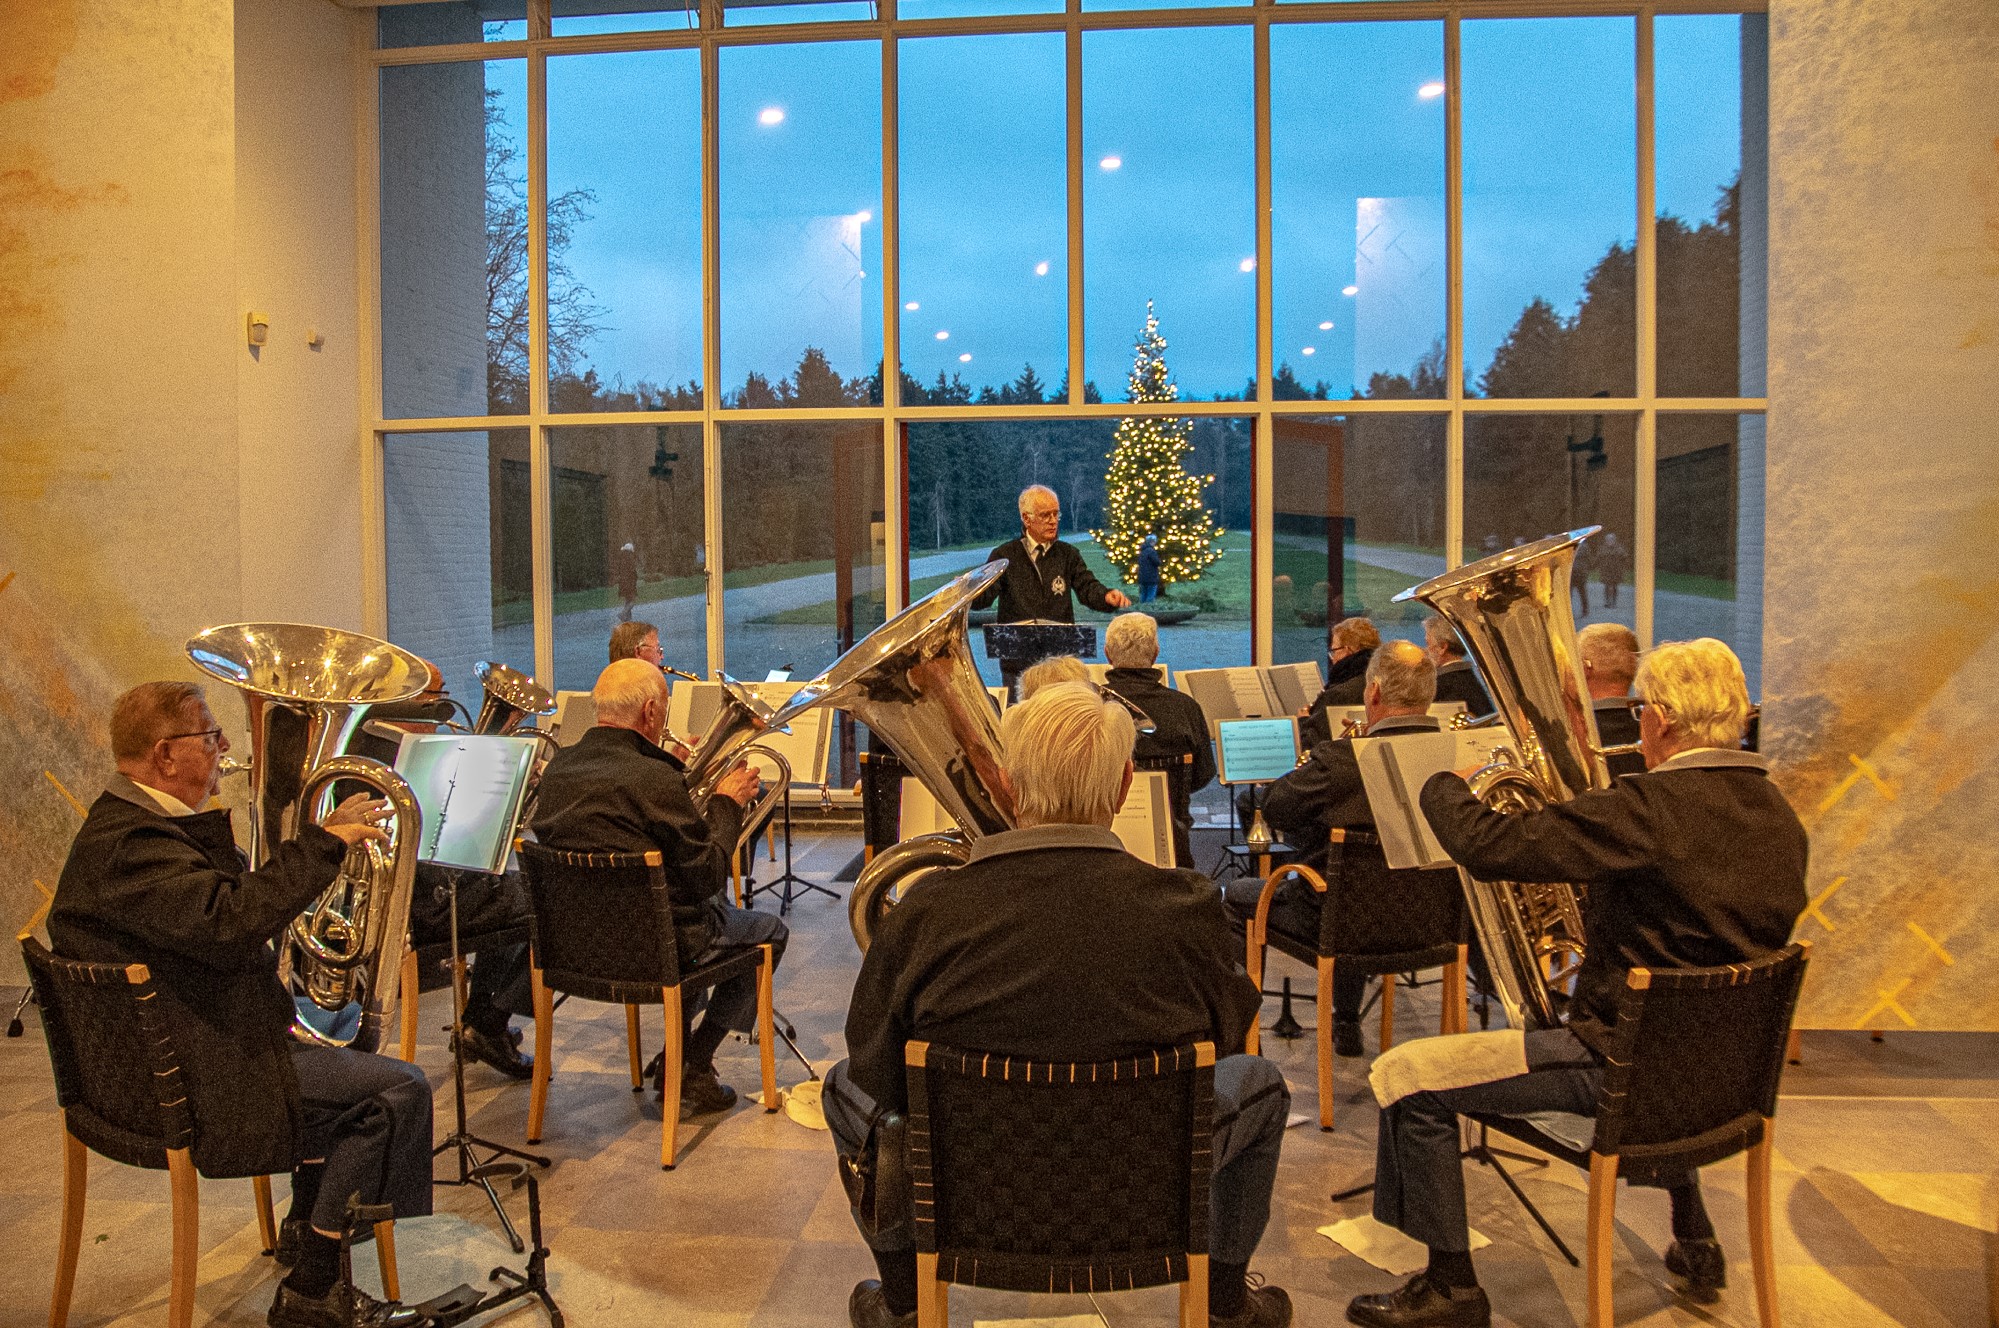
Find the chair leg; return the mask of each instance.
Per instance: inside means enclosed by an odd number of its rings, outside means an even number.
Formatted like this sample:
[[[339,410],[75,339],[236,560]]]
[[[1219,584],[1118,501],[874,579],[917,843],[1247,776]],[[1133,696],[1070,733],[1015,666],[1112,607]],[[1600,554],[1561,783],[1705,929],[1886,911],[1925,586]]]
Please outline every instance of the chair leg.
[[[392,1219],[374,1224],[379,1270],[385,1298],[389,1300],[400,1300],[399,1277],[395,1244],[395,1224]]]
[[[1396,979],[1394,974],[1382,974],[1380,1046],[1380,1053],[1386,1053],[1393,1045],[1395,1005]]]
[[[1335,963],[1332,957],[1322,955],[1317,958],[1317,990],[1315,994],[1317,1070],[1321,1130],[1326,1131],[1334,1130],[1333,1073],[1334,1054],[1332,1033],[1333,1027],[1332,995]]]
[[[917,1256],[917,1300],[918,1328],[948,1328],[948,1284],[937,1280],[938,1255],[919,1252]]]
[[[675,1167],[683,1066],[684,1037],[682,993],[679,987],[667,987],[663,989],[665,1024],[665,1037],[661,1078],[662,1137],[661,1168],[668,1171]]]
[[[1181,1286],[1180,1309],[1181,1328],[1205,1328],[1208,1323],[1209,1273],[1209,1255],[1191,1253],[1188,1257],[1188,1278]]]
[[[525,1141],[533,1145],[541,1140],[550,1077],[552,1073],[551,1058],[553,1003],[552,994],[546,986],[539,965],[531,966],[531,984],[535,1026],[535,1060],[532,1077],[529,1116]]]
[[[757,1012],[764,1110],[768,1113],[778,1111],[778,1094],[775,1070],[773,1015],[773,991],[775,959],[773,945],[761,945],[762,961],[758,969]]]
[[[1245,926],[1246,948],[1246,970],[1253,985],[1261,992],[1264,972],[1264,948],[1259,942],[1253,918]],[[1252,1019],[1246,1039],[1245,1052],[1250,1055],[1260,1055],[1260,996],[1258,1014]]]
[[[1614,1213],[1618,1164],[1618,1156],[1592,1153],[1587,1205],[1588,1219],[1588,1237],[1586,1253],[1587,1295],[1587,1323],[1590,1328],[1611,1328],[1614,1322],[1612,1298],[1614,1229]]]
[[[266,1176],[255,1176],[253,1180],[254,1201],[257,1212],[263,1255],[270,1256],[274,1254],[277,1234],[270,1178]]]
[[[1747,1187],[1748,1221],[1753,1276],[1761,1328],[1779,1328],[1779,1323],[1771,1223],[1770,1188],[1773,1121],[1765,1118],[1763,1139],[1747,1152]]]
[[[174,1149],[167,1152],[171,1197],[172,1263],[168,1324],[172,1328],[190,1328],[193,1315],[199,1243],[198,1189],[195,1169],[188,1149]]]
[[[50,1328],[66,1328],[79,1253],[87,1183],[88,1153],[86,1146],[65,1128],[63,1136],[63,1203],[57,1267],[50,1313]]]
[[[637,1005],[627,1003],[625,1008],[629,1066],[632,1092],[640,1092],[644,1088],[642,1051],[639,1022],[639,1011]]]
[[[405,949],[400,972],[400,1058],[406,1062],[413,1062],[418,1032],[420,985],[420,971],[415,948]]]
[[[1457,948],[1457,959],[1444,969],[1443,994],[1444,1007],[1440,1021],[1440,1031],[1446,1034],[1467,1032],[1467,1005],[1466,976],[1468,969],[1468,946],[1460,944]]]

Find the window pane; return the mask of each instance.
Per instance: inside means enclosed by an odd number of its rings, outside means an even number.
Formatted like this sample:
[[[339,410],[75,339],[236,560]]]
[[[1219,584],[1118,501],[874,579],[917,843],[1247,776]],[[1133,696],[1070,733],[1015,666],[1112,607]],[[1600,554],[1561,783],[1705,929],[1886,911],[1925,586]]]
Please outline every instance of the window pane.
[[[1654,633],[1656,642],[1711,636],[1728,642],[1741,655],[1755,691],[1761,632],[1759,606],[1737,597],[1739,562],[1760,559],[1760,529],[1743,525],[1740,500],[1746,455],[1761,469],[1761,415],[1664,415],[1658,419]],[[1746,540],[1756,544],[1737,555]]]
[[[1495,397],[1629,395],[1635,391],[1634,281],[1635,153],[1634,25],[1628,17],[1466,21],[1462,26],[1466,392]]]
[[[525,147],[525,61],[494,61],[383,68],[381,72],[381,318],[383,409],[387,418],[523,413],[526,409],[528,232]]]
[[[1026,395],[1055,390],[1067,368],[1066,195],[1063,38],[1060,33],[905,40],[899,52],[902,339],[904,371],[948,398],[951,377],[988,388],[972,400],[1001,400],[1000,386],[1020,378]]]
[[[1064,7],[1060,0],[898,0],[897,13],[900,19],[922,19],[1061,12]]]
[[[1212,5],[1247,4],[1250,0],[1082,0],[1084,12],[1123,10],[1207,7]]]
[[[700,22],[699,4],[661,6],[654,0],[551,0],[551,33],[556,37],[616,32],[698,29]]]
[[[1438,23],[1276,25],[1271,32],[1273,212],[1276,398],[1441,397],[1447,277],[1444,184],[1443,34]]]
[[[384,6],[378,10],[377,33],[379,48],[386,49],[433,45],[524,40],[528,37],[525,0],[435,0],[429,3]]]
[[[1254,170],[1251,39],[1247,28],[1199,28],[1085,33],[1083,98],[1087,376],[1107,400],[1120,399],[1151,300],[1171,346],[1171,365],[1184,397],[1195,400],[1238,395],[1254,372]]]
[[[1595,524],[1605,528],[1580,551],[1572,581],[1577,625],[1610,620],[1630,627],[1636,623],[1632,579],[1635,417],[1627,414],[1473,416],[1466,420],[1465,469],[1465,556],[1468,561],[1549,535]],[[1588,582],[1588,600],[1580,588]]]
[[[702,347],[700,78],[698,51],[673,50],[551,58],[548,65],[550,357],[551,405],[556,412],[699,408]]]
[[[813,677],[885,618],[883,472],[880,427],[871,423],[837,424],[748,424],[725,426],[722,437],[725,571],[726,669],[739,679],[761,680],[769,670],[788,667],[799,681]]]
[[[562,428],[551,431],[555,684],[558,689],[589,690],[607,661],[607,638],[616,622],[634,618],[658,627],[666,663],[703,677],[707,671],[701,428],[697,425]]]
[[[881,323],[880,264],[880,45],[850,42],[722,49],[720,53],[720,223],[723,393],[726,404],[754,408],[862,405],[881,356]]]
[[[485,432],[388,435],[384,444],[384,505],[389,639],[438,665],[451,696],[477,715],[484,692],[473,668],[481,660],[494,660],[531,674],[534,670],[528,438],[525,428]]]
[[[876,18],[875,6],[867,0],[831,0],[815,3],[810,0],[726,0],[724,21],[727,26],[789,24],[816,21],[864,22]]]
[[[1657,384],[1664,396],[1737,395],[1741,346],[1741,207],[1737,193],[1743,178],[1742,147],[1746,130],[1743,103],[1744,17],[1735,15],[1661,17],[1655,23],[1655,79],[1658,320]]]
[[[1277,416],[1274,421],[1273,662],[1326,662],[1328,632],[1342,617],[1369,617],[1385,638],[1421,639],[1422,605],[1391,603],[1395,593],[1445,570],[1444,493],[1446,424],[1441,416],[1373,414],[1317,417]]]

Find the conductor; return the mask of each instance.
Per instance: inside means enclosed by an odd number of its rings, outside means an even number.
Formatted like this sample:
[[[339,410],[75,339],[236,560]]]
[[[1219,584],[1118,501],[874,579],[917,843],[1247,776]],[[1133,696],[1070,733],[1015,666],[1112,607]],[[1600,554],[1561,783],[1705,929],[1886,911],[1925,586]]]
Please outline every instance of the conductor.
[[[1046,486],[1032,485],[1019,493],[1018,506],[1023,535],[993,550],[988,560],[1006,559],[1008,566],[1001,578],[972,605],[979,610],[998,602],[997,622],[1008,623],[1035,620],[1074,623],[1073,594],[1099,613],[1130,607],[1132,600],[1122,592],[1102,586],[1075,547],[1057,539],[1061,512],[1059,496]],[[1001,659],[1001,668],[1008,685],[1033,659]]]

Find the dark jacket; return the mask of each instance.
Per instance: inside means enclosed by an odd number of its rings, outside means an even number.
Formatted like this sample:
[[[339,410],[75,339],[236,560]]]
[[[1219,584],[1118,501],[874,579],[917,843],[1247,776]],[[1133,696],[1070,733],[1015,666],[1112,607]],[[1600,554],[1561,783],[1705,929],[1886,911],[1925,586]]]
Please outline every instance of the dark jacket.
[[[91,808],[64,867],[47,925],[53,950],[62,957],[93,962],[140,963],[148,967],[182,1062],[197,1131],[191,1150],[202,1175],[227,1178],[288,1172],[297,1161],[302,1122],[289,1033],[295,1006],[277,978],[273,939],[336,878],[346,851],[341,840],[313,824],[279,845],[264,868],[250,872],[234,839],[228,810],[171,817],[121,774]]]
[[[1099,582],[1075,547],[1057,539],[1044,553],[1038,566],[1028,558],[1024,539],[1016,539],[993,550],[987,560],[1007,559],[1008,567],[997,582],[975,601],[973,607],[981,610],[998,601],[997,618],[1001,623],[1032,620],[1072,623],[1075,619],[1071,593],[1097,612],[1110,612],[1109,590]]]
[[[1262,807],[1267,823],[1300,850],[1300,863],[1321,871],[1327,858],[1330,831],[1335,828],[1373,831],[1374,823],[1351,738],[1323,741],[1312,747],[1305,762],[1270,785]],[[1439,722],[1433,715],[1384,717],[1371,731],[1371,736],[1385,737],[1401,733],[1439,733]],[[1303,882],[1287,881],[1279,889],[1295,884],[1310,890]]]
[[[1105,683],[1145,712],[1155,726],[1153,734],[1138,734],[1133,755],[1143,762],[1175,759],[1191,753],[1193,759],[1185,787],[1176,785],[1172,809],[1177,859],[1182,866],[1191,866],[1191,794],[1209,786],[1216,774],[1216,763],[1208,723],[1200,704],[1191,696],[1162,684],[1157,668],[1110,668]]]
[[[1327,684],[1311,703],[1300,727],[1300,741],[1308,751],[1319,743],[1330,740],[1333,736],[1326,711],[1330,707],[1348,707],[1364,704],[1365,674],[1374,652],[1371,648],[1348,656],[1330,664]]]
[[[1194,871],[1156,869],[1127,854],[1107,830],[1078,826],[1050,826],[986,836],[975,845],[971,862],[908,896],[889,912],[864,958],[845,1027],[852,1081],[880,1104],[899,1109],[905,1105],[904,1043],[914,1037],[953,1046],[1061,1061],[1106,1059],[1199,1039],[1213,1040],[1221,1057],[1239,1051],[1261,998],[1243,970],[1242,944],[1213,883]]]
[[[537,841],[553,848],[586,852],[641,853],[657,849],[663,854],[680,953],[685,963],[697,961],[714,942],[728,881],[731,855],[741,830],[742,810],[730,797],[712,797],[703,811],[697,811],[688,793],[680,762],[633,730],[600,725],[589,730],[575,745],[559,749],[542,772],[532,826]]]
[[[1600,744],[1606,747],[1635,743],[1640,740],[1640,729],[1637,717],[1628,698],[1609,698],[1594,701],[1593,708]],[[1644,773],[1645,767],[1642,752],[1605,758],[1612,777]]]
[[[1709,966],[1749,961],[1785,945],[1806,902],[1807,834],[1758,758],[1747,753],[1703,750],[1683,754],[1642,775],[1618,778],[1608,790],[1588,792],[1538,811],[1511,815],[1489,811],[1473,798],[1463,780],[1443,772],[1422,789],[1423,810],[1444,849],[1479,879],[1586,883],[1585,955],[1568,1024],[1585,1042],[1602,1052],[1629,968]]]
[[[1475,718],[1492,712],[1494,707],[1482,680],[1469,660],[1459,659],[1438,668],[1435,701],[1439,703],[1461,702],[1466,705],[1468,716]]]
[[[1141,547],[1136,563],[1137,583],[1142,586],[1159,584],[1161,559],[1156,544],[1146,544]]]

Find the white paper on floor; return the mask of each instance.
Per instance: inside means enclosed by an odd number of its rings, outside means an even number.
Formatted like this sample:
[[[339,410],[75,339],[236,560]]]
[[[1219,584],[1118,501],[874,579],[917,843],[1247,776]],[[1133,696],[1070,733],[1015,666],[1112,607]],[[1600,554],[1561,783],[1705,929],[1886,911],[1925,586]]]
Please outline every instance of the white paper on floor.
[[[1286,1128],[1292,1128],[1305,1122],[1310,1118],[1307,1113],[1294,1113],[1288,1115],[1286,1122]]]
[[[1368,1216],[1347,1219],[1319,1228],[1318,1232],[1369,1263],[1393,1275],[1402,1277],[1427,1267],[1428,1251],[1425,1245]],[[1475,1251],[1491,1244],[1490,1239],[1474,1229],[1469,1232],[1470,1249]]]
[[[821,1097],[822,1080],[809,1080],[787,1088],[778,1089],[778,1101],[781,1108],[791,1120],[809,1129],[826,1131],[830,1129],[825,1119]],[[750,1100],[762,1105],[763,1095],[759,1092],[748,1095]]]

